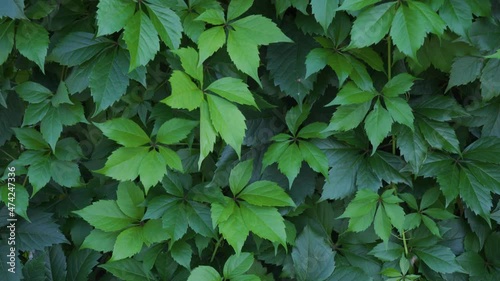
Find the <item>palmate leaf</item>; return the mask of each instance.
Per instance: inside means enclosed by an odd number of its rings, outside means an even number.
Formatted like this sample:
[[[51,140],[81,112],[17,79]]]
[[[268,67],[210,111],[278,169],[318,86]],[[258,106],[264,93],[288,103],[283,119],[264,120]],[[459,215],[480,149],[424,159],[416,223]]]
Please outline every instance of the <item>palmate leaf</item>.
[[[170,106],[170,107],[179,109],[181,108],[190,110],[190,111],[200,107],[203,100],[203,93],[187,74],[177,70],[174,70],[171,77],[170,77],[169,81],[172,86],[172,94],[168,97],[162,100],[162,102]]]
[[[260,206],[269,206],[273,207],[288,206],[295,206],[295,204],[289,196],[280,186],[273,182],[269,181],[258,181],[251,184],[246,187],[239,193],[238,197],[253,205]]]
[[[375,152],[378,146],[389,133],[391,129],[393,121],[389,112],[381,106],[380,101],[377,101],[372,111],[368,114],[366,118],[364,127],[368,137],[373,147],[372,152]]]
[[[224,98],[230,101],[240,104],[253,106],[257,108],[255,101],[252,94],[248,89],[248,85],[243,82],[242,80],[230,77],[225,77],[215,81],[207,87],[207,90],[211,91]]]
[[[244,224],[247,228],[258,236],[273,242],[277,242],[286,247],[286,236],[284,220],[276,208],[264,207],[252,205],[242,201],[239,207]]]
[[[72,66],[80,65],[89,60],[101,51],[108,45],[112,44],[112,41],[102,37],[95,38],[94,33],[80,32],[72,32],[67,35],[57,43],[56,47],[52,51],[49,56],[49,58],[63,65]]]
[[[190,120],[177,118],[174,118],[169,120],[162,124],[158,131],[156,140],[161,143],[166,144],[174,144],[186,138],[188,134],[192,132],[192,131],[198,124],[198,122]]]
[[[242,275],[249,270],[254,262],[253,254],[249,253],[242,253],[239,255],[233,255],[229,257],[226,261],[224,265],[223,272],[224,277],[228,279],[232,279]]]
[[[23,56],[36,63],[44,73],[45,56],[46,58],[49,42],[49,35],[46,29],[39,25],[35,23],[28,21],[21,21],[17,28],[16,37],[16,47]]]
[[[99,124],[97,123],[94,124],[103,132],[103,134],[107,137],[126,147],[137,147],[141,146],[150,142],[149,138],[139,125],[133,121],[123,118],[116,118]]]
[[[329,124],[325,131],[347,131],[355,128],[362,122],[369,110],[371,106],[371,101],[359,104],[354,104],[341,106],[335,111]]]
[[[468,2],[457,0],[445,0],[439,11],[440,16],[446,23],[452,31],[460,35],[465,36],[467,31],[472,23],[472,11],[470,6]]]
[[[130,61],[129,72],[140,66],[145,66],[148,62],[154,58],[159,49],[158,34],[153,24],[147,15],[143,12],[139,10],[134,16],[127,21],[123,38],[125,41],[131,57]]]
[[[87,207],[83,209],[78,211],[74,211],[74,213],[82,217],[83,219],[96,228],[108,232],[112,232],[121,230],[132,224],[136,220],[124,214],[120,209],[116,201],[108,200],[100,200]]]
[[[179,16],[173,11],[168,7],[158,5],[155,3],[146,3],[146,8],[147,6],[149,12],[149,16],[161,39],[170,49],[177,49],[180,44],[180,40],[182,36],[182,25]]]
[[[378,43],[388,33],[396,13],[395,2],[387,2],[362,11],[354,22],[351,34],[352,45],[359,48]]]

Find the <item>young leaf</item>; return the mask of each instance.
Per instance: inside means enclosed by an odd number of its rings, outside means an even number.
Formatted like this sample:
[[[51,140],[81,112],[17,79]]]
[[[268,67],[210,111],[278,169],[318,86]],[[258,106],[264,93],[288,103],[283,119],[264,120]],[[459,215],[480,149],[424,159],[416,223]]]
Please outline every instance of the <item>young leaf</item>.
[[[235,0],[230,2],[228,7],[227,10],[227,19],[228,21],[233,20],[238,17],[242,15],[245,12],[252,6],[253,2],[253,0]]]
[[[210,117],[209,110],[207,102],[203,100],[200,106],[200,155],[198,163],[198,167],[201,167],[202,162],[209,153],[213,150],[214,144],[216,140],[217,134],[212,124]]]
[[[249,270],[254,262],[253,254],[249,253],[240,253],[240,255],[233,255],[228,258],[225,263],[223,268],[223,272],[224,278],[228,279],[232,279],[245,273]]]
[[[368,114],[366,118],[364,127],[368,137],[373,147],[372,152],[374,153],[379,145],[388,134],[391,130],[391,127],[393,122],[390,113],[381,106],[380,101],[377,101],[372,111]]]
[[[139,206],[144,200],[144,195],[140,188],[136,186],[133,182],[123,182],[118,185],[117,190],[117,198],[116,202],[121,211],[128,216],[135,219],[141,219],[144,214],[144,207]]]
[[[222,235],[231,247],[235,250],[236,254],[240,254],[243,246],[249,234],[249,228],[247,224],[242,215],[241,208],[235,207],[228,210],[234,210],[230,214],[227,219],[223,221],[218,223],[219,230]],[[214,206],[217,206],[219,204],[212,204],[212,221],[214,222],[218,221],[213,217],[214,213]]]
[[[201,65],[206,59],[212,55],[223,46],[226,41],[226,34],[222,26],[217,26],[206,30],[202,33],[200,35],[198,39],[199,56],[199,60],[198,64]],[[221,24],[224,22],[220,23]]]
[[[222,278],[217,271],[213,268],[209,266],[198,266],[198,267],[192,270],[187,281],[222,281]]]
[[[230,77],[224,77],[214,82],[207,87],[207,90],[211,91],[228,100],[236,103],[245,105],[249,105],[253,106],[257,108],[257,106],[251,92],[248,90],[248,86],[242,80]]]
[[[239,163],[232,169],[229,178],[229,185],[231,190],[234,195],[238,194],[249,182],[252,175],[253,167],[253,160],[248,160]]]
[[[169,81],[172,86],[172,92],[170,96],[160,101],[166,104],[173,108],[180,109],[187,109],[190,111],[199,107],[203,100],[203,93],[198,87],[191,79],[189,76],[182,72],[177,70],[174,70],[171,77],[170,77]]]
[[[328,175],[328,160],[324,152],[320,150],[317,146],[309,142],[305,141],[299,141],[299,147],[302,157],[309,165],[313,170],[322,174],[326,178]]]
[[[135,180],[139,174],[140,166],[144,158],[148,153],[148,147],[121,147],[113,152],[106,162],[104,167],[96,172],[102,173],[114,179],[121,180],[119,181]]]
[[[140,10],[126,23],[123,39],[126,40],[125,41],[130,52],[130,61],[129,72],[130,72],[139,66],[145,66],[149,61],[153,59],[156,54],[159,50],[158,34],[153,24],[146,14]]]
[[[241,201],[240,208],[241,216],[247,228],[261,238],[269,240],[272,242],[277,242],[286,247],[286,237],[285,226],[283,220],[283,218],[275,208],[256,206]]]
[[[370,101],[375,97],[375,93],[365,91],[360,89],[352,82],[348,82],[348,83],[344,85],[340,91],[338,92],[336,97],[328,104],[325,106],[340,105],[345,105],[363,103]]]
[[[235,32],[229,32],[227,39],[227,51],[231,59],[239,70],[248,75],[258,83],[261,83],[259,78],[257,69],[260,61],[258,49],[257,45],[251,40],[249,35],[243,33]]]
[[[114,261],[124,259],[132,256],[140,251],[142,247],[143,243],[142,227],[138,226],[132,227],[126,229],[120,233],[117,237],[113,250],[113,254],[110,260],[111,262]]]
[[[190,120],[177,118],[174,118],[169,120],[162,124],[158,131],[156,140],[161,143],[169,145],[174,144],[186,138],[188,134],[192,132],[194,128],[198,125],[198,122]]]
[[[123,118],[117,118],[115,119],[109,120],[104,123],[94,123],[103,133],[107,137],[126,147],[138,147],[150,142],[149,138],[139,125],[133,121]]]
[[[278,164],[278,168],[282,173],[286,175],[287,179],[288,179],[289,187],[291,187],[300,170],[303,159],[301,152],[298,145],[295,143],[291,143],[293,144],[288,145],[286,149],[279,157]]]
[[[295,204],[289,196],[280,186],[273,182],[269,181],[258,181],[249,185],[245,188],[241,192],[238,196],[238,198],[242,199],[251,204],[258,206],[270,206],[274,207],[289,206],[295,206]]]
[[[371,101],[365,103],[348,105],[338,107],[336,111],[335,111],[329,124],[325,131],[347,131],[355,128],[362,122],[371,106]]]
[[[198,54],[195,49],[190,47],[186,48],[182,48],[171,52],[175,54],[180,57],[181,64],[186,74],[203,83],[203,66],[198,63]]]
[[[107,200],[100,200],[78,211],[73,212],[82,217],[83,219],[96,228],[108,232],[119,231],[132,224],[134,220],[123,213],[115,201]]]

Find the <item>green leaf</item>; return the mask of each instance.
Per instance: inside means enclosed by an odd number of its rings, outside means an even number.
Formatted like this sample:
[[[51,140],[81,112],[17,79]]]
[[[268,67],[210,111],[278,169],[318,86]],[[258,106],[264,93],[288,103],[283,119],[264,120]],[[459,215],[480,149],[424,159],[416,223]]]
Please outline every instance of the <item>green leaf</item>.
[[[189,76],[182,72],[177,70],[174,70],[171,77],[169,81],[172,86],[172,94],[166,98],[161,101],[166,104],[173,108],[180,109],[187,109],[190,111],[199,107],[203,100],[203,93],[190,78]]]
[[[275,208],[256,206],[243,202],[241,202],[239,209],[240,209],[241,215],[245,225],[248,229],[261,238],[269,240],[272,242],[277,242],[286,247],[286,238],[285,225],[283,221],[283,218]]]
[[[238,194],[249,182],[252,175],[253,167],[253,160],[248,160],[239,163],[232,169],[229,178],[229,185],[231,190],[234,195]]]
[[[463,153],[464,158],[471,159],[482,162],[492,163],[496,164],[500,164],[500,160],[498,156],[500,152],[500,142],[499,138],[493,137],[481,137],[466,148]]]
[[[86,236],[84,241],[79,249],[92,249],[96,251],[109,252],[113,250],[118,233],[116,232],[105,232],[98,229],[93,229],[88,236]]]
[[[481,94],[484,100],[488,101],[495,97],[500,96],[500,92],[498,83],[500,83],[496,79],[500,72],[500,60],[489,60],[484,68],[483,67],[481,78],[480,77],[481,85]]]
[[[252,41],[248,35],[243,33],[232,31],[234,32],[229,32],[227,39],[227,51],[231,59],[237,68],[244,73],[248,75],[258,83],[260,84],[260,80],[259,78],[257,69],[260,61],[258,48],[256,44]]]
[[[165,241],[169,239],[170,238],[168,233],[163,229],[162,221],[158,219],[150,219],[144,224],[143,229],[143,234],[142,232],[144,243],[148,246],[151,244]]]
[[[455,259],[455,255],[453,253],[450,248],[439,245],[435,245],[431,247],[421,248],[415,248],[414,250],[417,256],[428,266],[433,270],[440,273],[450,273],[454,272],[461,271],[461,269]]]
[[[130,225],[135,221],[123,213],[115,201],[107,200],[100,200],[78,211],[73,212],[82,217],[83,219],[96,228],[107,232],[111,232],[121,230]]]
[[[196,18],[197,21],[203,21],[213,25],[221,25],[225,23],[225,17],[223,11],[222,11],[218,9],[207,9]]]
[[[228,279],[232,279],[245,273],[249,270],[254,262],[253,254],[244,252],[239,255],[231,255],[226,261],[223,268],[223,272],[224,278]]]
[[[23,146],[27,149],[40,150],[44,150],[48,148],[49,148],[46,141],[44,140],[42,136],[39,132],[32,128],[14,128],[13,130],[15,133],[16,137]]]
[[[164,231],[168,234],[172,242],[178,241],[180,239],[185,235],[188,229],[187,215],[185,209],[184,204],[178,203],[175,208],[169,208],[165,213],[162,219],[163,227]]]
[[[8,0],[3,3],[2,11],[1,9],[0,13],[0,17],[4,17],[5,16],[14,19],[23,19],[27,17],[24,14],[24,10],[25,6],[23,0]]]
[[[296,134],[298,129],[307,118],[310,113],[311,106],[307,105],[303,106],[297,106],[299,105],[292,107],[286,114],[285,119],[287,126],[291,133],[294,135]]]
[[[103,37],[95,37],[94,33],[80,32],[71,32],[59,41],[49,55],[50,59],[63,65],[70,66],[74,66],[81,65],[97,55],[99,53],[108,45],[112,44],[113,42]]]
[[[335,262],[334,258],[336,253],[332,251],[331,247],[325,242],[324,238],[315,233],[309,226],[306,226],[302,232],[295,241],[295,245],[291,253],[294,269],[298,280],[302,281],[311,280],[316,280],[320,281],[327,280],[335,269]]]
[[[381,106],[380,101],[377,101],[372,111],[368,114],[366,118],[364,127],[367,134],[369,140],[373,147],[371,152],[374,153],[380,144],[389,133],[393,122],[390,113],[385,109]]]
[[[322,48],[317,48],[313,49],[307,54],[305,62],[306,67],[306,71],[305,78],[307,78],[313,74],[318,72],[324,68],[327,64],[327,60],[333,55],[330,50]]]
[[[297,135],[298,138],[307,139],[319,138],[320,139],[326,138],[329,135],[323,132],[327,127],[326,123],[319,122],[315,122],[307,125],[300,129],[299,133]]]
[[[12,50],[14,43],[15,26],[15,22],[13,21],[8,20],[0,24],[0,30],[2,30],[0,33],[0,49],[3,49],[2,53],[0,53],[0,64],[3,64],[7,59]]]
[[[338,0],[312,0],[311,2],[312,12],[317,22],[322,26],[325,33],[332,22],[335,15],[338,4]]]
[[[387,261],[387,262],[396,260],[401,257],[402,253],[403,255],[404,248],[400,245],[393,242],[389,242],[385,243],[385,242],[379,244],[372,249],[369,253],[369,254],[373,255],[379,259],[383,261]]]
[[[167,161],[172,159],[171,155],[178,156],[172,151],[170,149],[162,148],[163,153],[159,153],[153,150],[148,152],[141,161],[139,169],[140,180],[144,187],[146,192],[147,193],[151,187],[155,186],[159,182],[160,182],[165,175],[167,170],[166,167]],[[168,158],[163,155],[167,154]]]
[[[225,220],[218,223],[219,231],[231,247],[235,250],[236,254],[239,254],[249,234],[249,228],[247,224],[242,215],[241,208],[235,206],[235,203],[232,203],[228,209],[226,206],[226,212],[231,212]],[[224,208],[220,205],[216,203],[212,205],[212,219],[214,223],[218,220],[214,218],[214,210],[219,206]]]
[[[40,127],[40,131],[43,137],[47,142],[54,152],[56,144],[62,132],[63,128],[61,121],[61,117],[58,110],[54,108],[50,108],[44,118],[41,122]]]
[[[258,206],[278,206],[282,207],[287,206],[295,206],[295,204],[289,196],[280,186],[273,182],[264,180],[262,181],[258,181],[251,184],[244,188],[238,196],[238,198],[242,199],[251,204]]]
[[[223,140],[231,146],[236,152],[239,157],[241,153],[241,146],[245,135],[246,125],[244,116],[235,105],[219,97],[212,95],[207,95],[208,106],[213,127],[221,136]]]
[[[459,153],[459,143],[454,130],[447,123],[439,122],[434,121],[422,118],[419,118],[417,122],[422,133],[425,139],[431,147],[438,149],[447,151],[453,153]]]
[[[346,10],[353,11],[360,10],[367,6],[380,2],[380,0],[344,0],[342,4],[338,9],[339,10]]]
[[[234,0],[229,3],[228,7],[227,20],[230,21],[238,17],[248,10],[252,5],[254,1],[252,0]]]
[[[306,141],[299,141],[299,147],[302,157],[309,165],[313,170],[322,174],[327,178],[328,172],[328,160],[325,154],[318,147],[311,143]]]
[[[474,213],[483,217],[489,222],[489,216],[492,205],[492,198],[489,189],[480,183],[476,177],[467,169],[460,169],[460,179],[459,186],[460,196],[466,204]]]
[[[125,0],[103,0],[98,3],[97,8],[97,21],[98,29],[97,36],[100,36],[114,33],[121,30],[130,20],[134,13],[136,4],[134,2]]]
[[[453,62],[450,75],[450,79],[447,86],[446,91],[455,86],[467,84],[474,81],[480,77],[481,71],[483,64],[484,60],[481,58],[465,56],[466,57],[459,57]]]
[[[121,182],[117,188],[117,198],[116,202],[121,211],[128,216],[135,219],[141,219],[144,214],[144,207],[139,206],[144,200],[144,195],[141,189],[136,185],[132,182]]]
[[[12,203],[9,199],[12,195],[12,192],[10,192],[8,183],[0,188],[0,193],[1,199],[7,207],[9,204],[9,202],[15,205],[15,210],[14,208],[15,213],[23,217],[25,220],[30,221],[27,214],[27,210],[29,205],[29,199],[30,197],[27,190],[23,185],[17,184],[15,186],[15,198]]]
[[[207,87],[207,90],[211,91],[228,100],[236,103],[245,105],[249,105],[253,106],[257,108],[257,106],[251,92],[248,89],[248,85],[244,83],[241,79],[238,79],[230,77],[224,77],[214,82]]]
[[[171,52],[175,54],[180,57],[181,64],[185,72],[190,76],[199,81],[203,84],[203,69],[202,65],[198,63],[198,54],[195,49],[190,47],[186,48],[182,48]]]
[[[174,243],[170,249],[170,254],[171,252],[172,257],[177,263],[181,265],[187,269],[190,269],[191,258],[192,258],[193,251],[191,247],[187,242],[183,241],[178,241]]]
[[[343,86],[341,90],[337,93],[336,97],[328,104],[325,106],[340,105],[345,105],[363,103],[370,101],[375,97],[375,93],[366,91],[359,89],[353,82],[349,82]]]
[[[460,35],[465,36],[468,30],[472,23],[472,13],[471,8],[467,2],[459,0],[445,0],[443,6],[440,8],[439,13],[441,17],[446,23],[452,31]]]
[[[396,135],[399,140],[397,144],[401,153],[404,158],[411,166],[414,171],[417,175],[426,158],[428,148],[424,138],[419,129],[412,132],[409,128],[401,126],[395,126]]]
[[[148,153],[148,147],[121,147],[113,152],[106,162],[105,166],[101,169],[95,172],[102,173],[112,178],[122,181],[135,180],[139,174],[139,170],[141,163],[143,159]]]
[[[161,125],[158,131],[156,140],[161,143],[169,145],[174,144],[186,138],[193,130],[198,124],[198,122],[190,120],[177,118],[172,118]]]
[[[118,118],[110,120],[103,123],[94,123],[94,125],[100,129],[106,137],[107,137],[126,147],[138,147],[145,144],[150,142],[149,138],[139,125],[133,121],[123,118]]]
[[[391,24],[396,13],[395,4],[397,2],[388,2],[363,10],[355,20],[351,32],[351,37],[352,45],[359,48],[368,46],[380,42],[389,31]]]
[[[116,102],[125,94],[129,81],[126,71],[128,62],[124,52],[108,51],[103,54],[92,69],[90,76],[89,84],[92,96],[96,104],[96,107],[94,115],[108,108]]]
[[[80,176],[80,172],[77,164],[72,162],[67,161],[55,160],[51,160],[50,170],[52,178],[55,182],[62,186],[69,187],[76,187],[81,185]]]
[[[199,56],[199,60],[198,64],[201,65],[206,59],[212,55],[223,46],[226,41],[226,34],[222,26],[217,26],[206,30],[202,33],[200,35],[198,39]]]
[[[303,159],[302,154],[299,147],[296,143],[291,143],[283,152],[279,157],[278,164],[278,169],[288,178],[289,187],[291,187],[300,170]]]
[[[45,56],[46,58],[49,41],[49,35],[46,29],[40,25],[29,21],[21,21],[17,27],[16,38],[16,47],[21,54],[38,65],[40,69],[44,72]]]
[[[188,221],[189,226],[197,233],[203,236],[208,237],[215,237],[215,233],[212,222],[210,214],[210,209],[207,205],[192,201],[189,203],[190,207],[187,207]]]
[[[207,102],[203,100],[200,106],[200,155],[198,165],[200,168],[202,162],[208,154],[212,151],[216,140],[217,134],[212,124],[212,123]]]
[[[179,48],[180,43],[182,35],[182,25],[179,16],[173,11],[169,8],[164,6],[157,5],[153,3],[146,3],[146,7],[148,8],[149,16],[162,41],[171,49],[175,49]]]
[[[130,63],[129,72],[140,66],[145,66],[149,61],[153,59],[156,54],[159,50],[158,34],[153,24],[147,15],[143,12],[140,9],[126,24],[123,38],[125,41],[130,54]]]
[[[397,11],[394,17],[390,33],[391,37],[395,44],[402,53],[415,59],[417,58],[417,52],[423,44],[427,33],[426,31],[426,27],[422,25],[422,15],[418,11],[402,5]]]
[[[384,86],[382,90],[382,93],[387,97],[396,97],[409,91],[413,85],[416,78],[411,75],[407,73],[403,73],[395,76],[386,84]]]
[[[372,48],[366,47],[367,48],[353,49],[349,50],[349,52],[355,56],[363,61],[376,71],[385,72],[384,66],[384,62],[383,62],[381,57],[380,57],[379,53],[375,52]]]
[[[446,24],[437,13],[433,11],[429,5],[424,3],[415,1],[410,1],[412,2],[408,2],[409,8],[416,11],[420,14],[420,19],[426,28],[426,32],[431,32],[439,36],[442,36],[444,31],[446,27]]]
[[[135,227],[127,228],[118,235],[113,249],[113,254],[110,261],[114,261],[124,259],[132,256],[140,251],[142,247],[143,243],[142,227],[137,226]]]
[[[84,281],[88,280],[88,276],[94,267],[98,264],[98,260],[101,256],[101,254],[91,250],[88,249],[84,250],[73,251],[69,256],[68,261],[68,265],[67,280]]]
[[[392,228],[390,219],[387,214],[383,205],[379,205],[379,206],[376,212],[374,220],[374,229],[376,234],[385,242],[387,242],[390,236]]]
[[[198,267],[192,270],[187,281],[222,281],[222,278],[217,271],[213,268],[209,266],[198,266]]]
[[[69,93],[65,82],[61,81],[57,89],[56,93],[51,100],[52,105],[55,107],[59,107],[59,105],[64,104],[68,104],[73,105],[73,103],[69,98]]]
[[[433,220],[428,217],[424,215],[421,216],[422,221],[427,228],[428,228],[431,233],[438,237],[442,237],[441,236],[439,229],[437,225]]]
[[[68,243],[65,237],[59,228],[61,227],[56,223],[52,217],[52,213],[36,212],[30,213],[31,222],[26,221],[18,222],[16,226],[16,248],[22,251],[29,251],[42,250],[46,247],[51,246],[55,244]]]
[[[45,87],[37,83],[31,81],[27,81],[15,87],[16,92],[18,93],[21,98],[27,102],[32,103],[30,104],[40,103],[52,97],[52,92]]]
[[[398,123],[402,124],[408,127],[413,131],[415,126],[413,124],[414,120],[414,116],[412,112],[412,108],[408,105],[407,101],[403,99],[398,97],[392,98],[385,98],[384,101],[388,111],[393,120]]]
[[[366,103],[347,105],[338,107],[333,115],[329,125],[324,131],[347,131],[355,128],[362,122],[365,117],[371,106],[371,101]]]
[[[28,175],[30,183],[33,187],[33,191],[32,196],[33,196],[50,181],[51,175],[51,170],[50,172],[51,165],[50,161],[48,157],[39,158],[32,162],[28,170]]]
[[[111,261],[104,264],[98,266],[102,268],[111,273],[117,277],[126,281],[135,281],[154,280],[154,278],[150,271],[145,268],[144,264],[134,259],[122,259],[124,260]]]

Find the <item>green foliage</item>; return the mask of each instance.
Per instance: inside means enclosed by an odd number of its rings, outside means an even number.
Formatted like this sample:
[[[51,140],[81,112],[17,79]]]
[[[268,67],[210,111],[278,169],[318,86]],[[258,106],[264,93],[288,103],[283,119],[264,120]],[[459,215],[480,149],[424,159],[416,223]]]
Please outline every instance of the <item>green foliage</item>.
[[[126,280],[251,281],[296,280],[303,281],[366,280],[496,280],[500,273],[500,23],[500,4],[491,0],[415,0],[393,1],[369,0],[107,0],[87,1],[65,0],[3,0],[0,10],[0,178],[0,256],[2,280]],[[15,245],[11,235],[11,223],[15,221]],[[15,273],[8,272],[15,263]]]

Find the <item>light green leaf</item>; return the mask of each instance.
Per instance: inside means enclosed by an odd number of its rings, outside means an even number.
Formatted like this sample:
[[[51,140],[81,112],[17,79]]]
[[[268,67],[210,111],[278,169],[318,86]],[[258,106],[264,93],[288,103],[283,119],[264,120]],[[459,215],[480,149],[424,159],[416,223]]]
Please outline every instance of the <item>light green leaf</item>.
[[[143,244],[143,240],[142,227],[138,226],[126,229],[120,233],[117,237],[113,250],[113,254],[110,261],[114,261],[124,259],[132,256],[137,253],[141,250]]]
[[[239,194],[238,198],[242,199],[251,204],[258,206],[277,206],[275,207],[295,206],[294,202],[289,196],[280,186],[273,182],[264,180],[255,182],[249,185]]]
[[[393,120],[398,123],[402,124],[408,127],[413,131],[415,126],[413,124],[414,120],[414,116],[412,112],[412,109],[404,99],[397,97],[391,98],[385,98],[384,101],[388,111]]]
[[[500,59],[500,49],[498,49],[495,53],[491,55],[485,56],[485,58],[496,59]],[[0,61],[1,63],[1,59]]]
[[[372,152],[375,152],[377,148],[384,139],[388,135],[391,130],[392,125],[393,121],[389,112],[381,106],[380,101],[377,101],[372,111],[368,114],[366,118],[364,127],[368,137],[373,147]]]
[[[240,33],[242,37],[243,36],[248,36],[248,39],[253,42],[257,45],[268,45],[272,43],[285,42],[292,42],[292,40],[285,35],[276,25],[274,22],[267,18],[260,15],[252,15],[236,21],[231,25],[235,29],[236,33]]]
[[[199,15],[196,19],[198,21],[203,21],[210,24],[215,25],[221,25],[225,23],[225,17],[223,11],[222,11],[218,9],[207,9]]]
[[[274,163],[278,162],[282,154],[285,152],[289,145],[288,141],[284,142],[279,142],[271,144],[264,155],[262,162],[263,170],[268,166]]]
[[[198,54],[196,50],[190,47],[186,48],[182,48],[171,52],[175,54],[180,57],[181,64],[185,72],[190,76],[199,81],[203,84],[203,66],[198,63]]]
[[[0,49],[4,50],[0,54],[0,65],[4,63],[7,59],[12,50],[14,43],[15,26],[15,22],[10,20],[7,20],[0,24]]]
[[[344,0],[342,4],[338,9],[339,10],[346,10],[353,11],[360,10],[367,6],[374,4],[381,1],[382,0]]]
[[[116,239],[119,233],[117,232],[105,232],[101,230],[97,229],[93,229],[88,236],[86,236],[84,241],[80,247],[80,249],[92,249],[96,251],[108,252],[112,251],[116,241]]]
[[[126,147],[137,147],[141,146],[150,142],[150,139],[138,124],[131,120],[123,118],[116,118],[107,121],[103,123],[94,123],[103,133],[107,137]]]
[[[44,72],[45,56],[46,58],[49,42],[49,35],[46,29],[40,25],[33,22],[27,21],[21,21],[18,26],[16,32],[16,47],[21,54],[38,65],[40,69]]]
[[[411,75],[407,73],[402,73],[395,76],[383,86],[382,93],[387,97],[396,97],[409,91],[413,85],[416,78]]]
[[[229,77],[224,77],[214,82],[207,87],[207,89],[230,101],[240,104],[253,106],[257,108],[255,101],[252,94],[248,89],[248,85],[240,79]]]
[[[320,150],[317,146],[309,142],[305,141],[299,141],[299,147],[302,157],[309,165],[313,170],[322,174],[326,178],[328,175],[328,160],[324,152]]]
[[[165,164],[169,166],[172,169],[174,169],[178,171],[183,172],[184,168],[183,170],[182,162],[178,154],[174,151],[168,148],[164,147],[158,147],[159,151],[161,155],[165,161]]]
[[[236,254],[240,254],[243,246],[249,234],[249,228],[247,224],[242,215],[241,208],[237,207],[233,205],[233,208],[226,209],[233,212],[229,214],[227,219],[223,221],[218,223],[219,231],[231,247],[235,250]],[[212,207],[216,206],[219,204],[212,204]],[[213,222],[217,221],[212,216]],[[214,212],[212,208],[212,210],[212,215]],[[252,221],[249,222],[252,223]]]
[[[427,33],[426,31],[426,27],[422,25],[422,15],[417,11],[403,5],[397,10],[392,23],[392,27],[390,33],[390,35],[395,44],[402,53],[412,58],[417,59],[417,52],[423,44]]]
[[[190,120],[177,118],[172,118],[161,125],[158,131],[156,140],[161,143],[169,145],[174,144],[186,138],[193,130],[198,124],[198,122]]]
[[[222,278],[217,271],[213,268],[209,266],[198,266],[198,267],[192,270],[187,281],[222,281]]]
[[[314,280],[320,281],[327,280],[335,269],[335,253],[325,241],[324,237],[321,236],[316,233],[307,225],[295,241],[295,245],[291,253],[294,269],[297,275],[297,279],[300,281]]]
[[[172,87],[172,92],[170,96],[160,101],[166,104],[173,108],[180,109],[187,109],[190,111],[197,108],[201,105],[203,98],[203,93],[198,87],[191,79],[189,76],[182,72],[177,70],[174,70],[169,80]]]
[[[439,36],[442,36],[444,31],[446,27],[446,24],[437,13],[433,11],[429,5],[421,2],[414,1],[410,1],[408,4],[410,9],[417,11],[422,16],[419,18],[423,20],[422,24],[426,27],[426,32],[431,32]]]
[[[446,23],[452,31],[460,35],[465,36],[472,23],[472,11],[470,6],[466,1],[458,0],[445,0],[443,6],[440,8],[439,13],[441,17]]]
[[[275,208],[255,206],[241,201],[240,208],[241,216],[247,228],[261,238],[269,240],[272,242],[277,242],[286,247],[286,238],[285,225],[283,221],[283,218]]]
[[[121,182],[117,188],[117,198],[116,202],[122,212],[128,216],[135,219],[141,219],[144,214],[144,207],[139,206],[144,200],[144,194],[140,188],[132,182]]]
[[[15,87],[15,90],[19,95],[22,99],[32,104],[36,103],[40,103],[48,99],[52,96],[52,92],[45,87],[37,83],[31,81],[27,81]]]
[[[199,60],[198,64],[200,65],[209,57],[222,47],[226,41],[226,34],[222,26],[217,26],[206,30],[202,33],[200,35],[198,39],[199,56]]]
[[[300,170],[303,159],[301,152],[298,145],[295,143],[291,143],[284,151],[279,158],[278,163],[278,169],[287,177],[290,188],[291,187]]]
[[[180,43],[182,35],[182,25],[179,16],[173,11],[167,7],[153,4],[155,3],[146,3],[146,7],[148,8],[149,16],[161,39],[170,49],[175,49],[179,48]]]
[[[148,147],[121,147],[114,151],[111,155],[106,162],[104,167],[96,172],[102,173],[114,179],[122,181],[135,180],[139,174],[139,170],[141,163],[143,159],[148,153]]]
[[[83,218],[83,219],[96,228],[108,232],[112,232],[121,230],[132,224],[134,220],[123,213],[120,209],[116,202],[111,200],[101,200],[93,203],[93,204],[82,209],[74,212],[75,213]]]
[[[235,150],[239,157],[241,153],[241,146],[245,135],[246,125],[244,116],[235,105],[219,97],[212,95],[207,95],[208,106],[213,127],[230,146]]]
[[[96,104],[96,107],[94,115],[109,107],[119,100],[125,93],[129,83],[129,79],[126,72],[128,61],[124,52],[108,51],[103,54],[92,69],[90,76],[89,84],[92,96]]]
[[[8,202],[15,204],[15,210],[14,208],[15,213],[21,216],[28,221],[30,221],[27,214],[27,210],[29,205],[29,199],[30,197],[26,189],[23,185],[19,184],[15,184],[15,197],[13,203],[8,199],[12,196],[12,192],[10,192],[8,183],[0,187],[0,192],[1,200],[8,206]]]
[[[200,155],[198,163],[198,167],[201,167],[202,162],[209,153],[213,150],[214,144],[216,140],[217,134],[212,124],[210,117],[209,110],[207,102],[203,100],[200,106]]]
[[[432,247],[420,248],[415,248],[414,250],[417,256],[428,266],[433,270],[440,273],[451,273],[461,271],[461,268],[456,261],[453,253],[450,248],[444,246],[438,245],[433,245]]]
[[[359,89],[353,82],[349,82],[343,86],[341,90],[337,93],[336,97],[330,103],[324,106],[341,105],[345,105],[363,103],[370,101],[375,97],[375,93],[366,91]]]
[[[329,135],[323,132],[327,127],[328,126],[326,123],[318,122],[314,122],[307,125],[300,129],[299,133],[297,135],[298,138],[308,139],[317,138],[321,139],[325,138]]]
[[[335,15],[338,4],[338,0],[312,0],[311,2],[312,12],[317,22],[322,26],[324,31],[326,31],[332,22]]]
[[[130,54],[130,63],[129,72],[140,66],[145,66],[149,61],[153,59],[155,55],[159,50],[158,34],[153,24],[146,14],[140,10],[126,23],[123,39],[125,40]]]
[[[248,10],[252,5],[254,1],[252,0],[234,0],[229,3],[228,7],[227,20],[230,21],[238,17]]]
[[[250,38],[247,34],[231,31],[228,36],[227,43],[227,51],[231,59],[237,68],[244,73],[248,75],[252,78],[259,84],[261,83],[258,74],[257,70],[260,61],[258,47]]]
[[[387,215],[387,213],[383,205],[379,205],[379,206],[376,212],[374,220],[374,229],[376,234],[385,242],[387,242],[390,236],[392,228],[391,225],[390,219]]]
[[[95,37],[96,34],[84,32],[71,32],[59,41],[49,56],[50,59],[67,66],[74,66],[81,65],[95,56],[103,50],[108,45],[112,44],[112,41],[104,37]]]
[[[359,48],[368,46],[380,42],[389,31],[391,24],[396,13],[395,4],[397,2],[388,2],[372,7],[361,12],[354,22],[351,32],[351,37],[352,45]]]
[[[103,0],[98,2],[97,9],[97,21],[98,29],[97,36],[100,36],[114,33],[121,30],[130,20],[134,13],[136,4],[134,2],[125,0]]]
[[[347,105],[338,107],[336,111],[335,111],[329,124],[325,131],[347,131],[355,128],[362,122],[371,106],[371,101],[366,103]]]
[[[121,259],[123,260],[111,261],[98,266],[102,268],[111,273],[117,277],[123,280],[130,281],[134,281],[155,280],[151,272],[145,268],[144,263],[131,258]],[[74,278],[69,280],[75,280]]]
[[[245,273],[250,269],[254,261],[253,254],[244,252],[239,255],[231,255],[226,261],[223,268],[223,272],[224,278],[228,279],[232,279]]]
[[[252,175],[253,167],[253,159],[244,161],[237,164],[231,171],[229,178],[229,185],[233,195],[237,195],[249,182]]]

